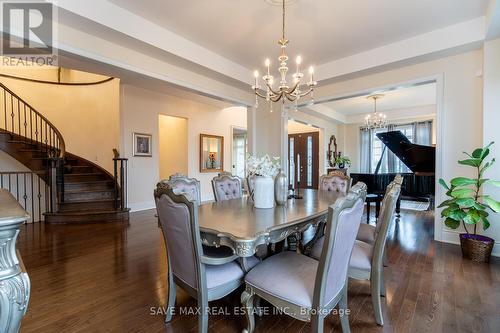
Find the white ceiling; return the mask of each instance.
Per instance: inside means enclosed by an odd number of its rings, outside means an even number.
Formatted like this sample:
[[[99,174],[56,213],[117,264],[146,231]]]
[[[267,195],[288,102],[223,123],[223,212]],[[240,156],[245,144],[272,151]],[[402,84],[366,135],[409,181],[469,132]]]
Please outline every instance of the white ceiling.
[[[290,40],[289,55],[293,57],[300,51],[306,64],[321,64],[428,32],[485,15],[487,0],[337,0],[298,0],[288,8],[287,36]],[[109,0],[115,4],[165,28],[250,69],[261,67],[265,56],[276,58],[279,50],[276,41],[280,37],[281,21],[280,7],[271,6],[264,0],[152,0],[145,1],[128,0]]]
[[[436,104],[436,83],[431,83],[429,84],[402,88],[389,91],[381,92],[384,96],[377,101],[377,107],[378,111],[385,111],[407,109],[413,108],[421,106],[434,105]],[[367,96],[361,96],[357,97],[349,98],[321,104],[341,114],[347,116],[366,113],[373,112],[374,108],[374,103],[372,99],[368,99]]]

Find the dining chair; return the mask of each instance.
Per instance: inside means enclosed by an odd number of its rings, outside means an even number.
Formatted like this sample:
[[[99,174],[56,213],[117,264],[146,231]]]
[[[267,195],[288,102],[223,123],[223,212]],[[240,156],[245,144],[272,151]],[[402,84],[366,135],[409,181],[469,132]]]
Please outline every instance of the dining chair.
[[[338,192],[346,194],[349,188],[351,179],[343,173],[339,171],[331,171],[331,173],[320,176],[319,187],[319,191],[331,191]],[[306,254],[310,253],[313,247],[320,238],[323,237],[326,219],[322,219],[316,226],[311,226],[304,231],[301,236],[302,248],[303,252]]]
[[[214,194],[215,200],[216,202],[234,199],[242,197],[242,191],[241,182],[240,178],[227,173],[221,173],[212,179],[212,186]],[[256,256],[244,258],[239,259],[241,265],[244,270],[248,271],[254,267],[260,262],[260,258],[266,257],[268,253],[266,245],[262,245],[257,247]]]
[[[366,223],[362,223],[359,229],[357,239],[358,240],[371,244],[375,244],[376,235],[380,228],[381,224],[377,223],[376,226]],[[387,197],[388,193],[391,191],[392,187],[396,185],[402,186],[403,178],[399,173],[391,183],[387,186],[386,191],[381,203],[381,208],[378,216],[382,216],[384,207],[386,206],[385,204]]]
[[[255,329],[254,310],[254,298],[258,297],[266,300],[286,314],[303,321],[312,321],[312,332],[323,332],[324,318],[338,305],[342,328],[343,332],[349,332],[348,313],[344,312],[347,308],[347,277],[349,260],[363,211],[366,192],[366,185],[361,192],[351,192],[346,196],[338,199],[329,209],[326,232],[326,246],[323,251],[319,262],[307,256],[290,251],[283,252],[270,257],[250,271],[245,277],[246,287],[241,297],[242,305],[246,308],[247,326],[247,331],[251,333]]]
[[[253,199],[253,194],[255,187],[255,175],[248,175],[246,178],[247,185],[249,194]]]
[[[198,204],[201,204],[201,188],[200,181],[194,178],[189,178],[185,175],[181,173],[177,173],[170,176],[168,180],[162,181],[165,183],[170,185],[173,189],[176,194],[180,193],[185,194],[188,199],[193,199],[197,200]]]
[[[174,311],[176,296],[176,288],[180,287],[198,301],[198,331],[204,333],[208,328],[208,302],[219,299],[229,294],[239,287],[243,282],[244,273],[240,266],[234,260],[220,265],[219,259],[211,257],[203,253],[198,224],[198,202],[192,199],[188,199],[185,194],[176,194],[170,185],[160,182],[154,192],[155,200],[167,251],[168,269],[168,300],[166,322],[171,322]]]
[[[229,174],[220,174],[212,179],[212,185],[215,201],[221,201],[233,199],[242,197],[242,190],[241,181],[239,177],[233,176]]]
[[[196,200],[199,205],[201,202],[201,188],[200,181],[194,178],[189,178],[185,175],[181,173],[177,173],[170,176],[168,180],[161,181],[171,186],[175,194],[183,194],[190,200]],[[232,249],[226,246],[220,246],[216,247],[203,244],[203,250],[204,254],[209,256],[213,258],[219,258],[220,263],[224,263],[232,261],[236,259],[234,252]]]
[[[395,181],[393,185],[385,197],[379,221],[374,244],[356,240],[354,246],[349,266],[349,277],[358,280],[370,280],[371,295],[376,321],[378,325],[383,325],[383,319],[381,303],[381,296],[385,296],[384,267],[384,263],[386,243],[389,227],[394,216],[396,205],[401,189],[401,184]]]
[[[338,171],[333,171],[328,174],[320,176],[319,190],[326,191],[330,191],[341,192],[346,194],[349,188],[350,184],[350,177]]]

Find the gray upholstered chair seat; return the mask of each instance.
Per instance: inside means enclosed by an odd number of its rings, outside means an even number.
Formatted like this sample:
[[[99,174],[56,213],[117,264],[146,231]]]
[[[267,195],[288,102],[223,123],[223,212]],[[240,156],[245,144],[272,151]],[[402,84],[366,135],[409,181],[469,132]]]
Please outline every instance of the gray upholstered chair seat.
[[[373,253],[373,245],[357,240],[356,239],[353,249],[351,257],[349,266],[349,270],[353,270],[369,272],[371,271],[371,265]]]
[[[313,295],[318,262],[311,258],[290,251],[286,251],[270,257],[257,266],[248,273],[245,278],[246,283],[273,296],[283,299],[290,303],[303,307],[308,308],[312,306]]]
[[[359,228],[357,236],[357,240],[365,242],[369,244],[374,244],[375,242],[376,231],[376,227],[372,225],[368,224],[362,223]]]
[[[229,283],[238,281],[242,279],[244,275],[244,273],[240,266],[234,261],[221,265],[206,265],[205,270],[207,282],[207,286],[208,290],[219,287],[225,285]]]

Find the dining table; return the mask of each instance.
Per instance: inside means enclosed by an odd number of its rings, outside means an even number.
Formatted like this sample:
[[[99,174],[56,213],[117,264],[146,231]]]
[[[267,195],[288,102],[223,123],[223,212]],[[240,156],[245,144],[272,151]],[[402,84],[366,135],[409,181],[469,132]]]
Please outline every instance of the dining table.
[[[329,207],[334,204],[337,199],[344,196],[343,192],[329,191],[320,191],[312,189],[303,189],[302,199],[288,199],[285,205],[277,205],[273,208],[265,209],[254,208],[251,196],[228,200],[201,204],[198,211],[198,219],[202,243],[206,246],[213,246],[217,247],[224,246],[231,248],[238,257],[243,258],[253,256],[256,252],[256,248],[263,244],[267,245],[280,242],[294,234],[298,235],[312,225],[316,226],[321,222],[326,220]]]

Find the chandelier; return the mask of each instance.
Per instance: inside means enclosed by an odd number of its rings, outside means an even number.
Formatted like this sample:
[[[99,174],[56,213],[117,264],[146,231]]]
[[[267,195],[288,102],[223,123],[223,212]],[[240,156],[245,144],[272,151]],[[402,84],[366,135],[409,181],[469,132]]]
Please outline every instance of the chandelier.
[[[282,36],[278,43],[282,52],[278,58],[279,64],[278,68],[280,80],[278,86],[274,88],[274,78],[271,74],[270,68],[271,62],[268,57],[265,61],[265,66],[267,70],[267,74],[261,77],[265,85],[264,89],[265,93],[261,92],[261,87],[259,84],[259,72],[256,70],[254,74],[255,81],[252,87],[255,93],[255,106],[257,107],[259,97],[264,99],[270,103],[271,111],[273,103],[280,101],[285,104],[286,100],[295,103],[296,109],[299,99],[310,94],[312,100],[314,87],[318,84],[314,79],[314,68],[309,66],[309,80],[306,84],[302,81],[304,75],[301,71],[302,58],[300,55],[296,57],[296,71],[292,76],[293,82],[290,86],[287,80],[287,73],[289,69],[286,64],[289,58],[285,51],[289,41],[285,36],[285,0],[282,0]]]
[[[386,123],[386,115],[381,113],[377,112],[377,100],[385,96],[381,94],[376,94],[378,95],[373,95],[366,97],[369,99],[373,99],[374,103],[374,113],[370,114],[365,117],[365,124],[368,129],[373,129],[385,127]]]

